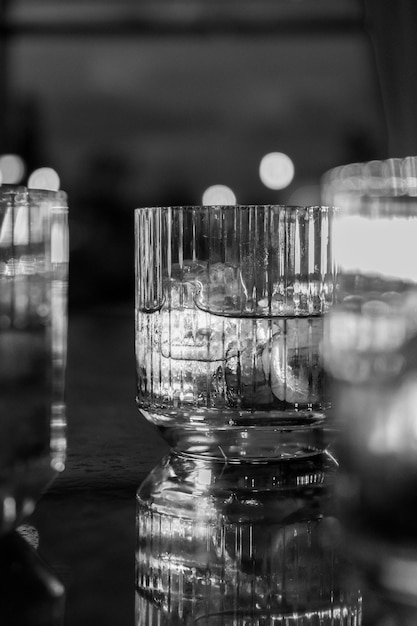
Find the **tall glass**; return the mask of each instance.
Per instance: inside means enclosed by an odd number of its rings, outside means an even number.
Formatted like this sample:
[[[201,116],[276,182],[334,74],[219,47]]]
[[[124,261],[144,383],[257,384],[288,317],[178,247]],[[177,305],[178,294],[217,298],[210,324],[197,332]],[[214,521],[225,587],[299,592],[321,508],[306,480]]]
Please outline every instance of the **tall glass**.
[[[142,414],[159,428],[171,445],[188,452],[231,458],[278,458],[319,453],[326,446],[323,427],[328,401],[319,353],[324,315],[334,301],[335,277],[331,237],[335,210],[327,207],[250,206],[158,207],[136,209],[135,216],[136,269],[136,323],[137,404]]]
[[[19,523],[23,517],[31,513],[39,496],[58,472],[63,470],[65,455],[65,434],[62,418],[57,425],[54,416],[54,406],[62,396],[64,369],[63,362],[58,368],[56,354],[65,354],[66,338],[65,332],[56,332],[57,326],[63,329],[64,304],[57,306],[56,283],[65,282],[58,269],[56,259],[58,245],[56,235],[57,229],[66,228],[57,213],[66,212],[65,193],[41,192],[20,187],[2,186],[0,190],[0,412],[0,531],[5,531]],[[61,226],[56,226],[57,219]]]
[[[365,197],[358,206],[343,213],[334,233],[340,261],[339,301],[326,319],[323,346],[324,363],[330,375],[333,418],[340,431],[335,451],[340,464],[336,489],[340,518],[348,538],[347,543],[361,566],[368,588],[379,595],[379,599],[370,610],[380,606],[384,598],[385,614],[369,624],[417,624],[417,533],[415,521],[417,504],[417,197]],[[410,621],[400,618],[407,613],[413,616]]]

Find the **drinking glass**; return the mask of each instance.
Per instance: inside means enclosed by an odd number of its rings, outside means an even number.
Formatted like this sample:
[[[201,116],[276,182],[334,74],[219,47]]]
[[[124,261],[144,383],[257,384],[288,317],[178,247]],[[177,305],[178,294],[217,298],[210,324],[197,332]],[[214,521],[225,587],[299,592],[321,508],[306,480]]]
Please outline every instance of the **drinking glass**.
[[[398,197],[411,196],[417,196],[417,156],[408,156],[403,158],[390,158],[383,160],[375,160],[358,163],[351,163],[335,167],[329,170],[323,175],[321,183],[322,199],[324,203],[340,207],[361,207],[362,199],[372,197],[379,198],[384,197],[393,199]]]
[[[416,585],[417,559],[417,534],[415,522],[417,501],[417,198],[411,196],[363,198],[360,204],[340,214],[340,223],[335,225],[334,238],[339,257],[339,300],[325,320],[323,347],[324,364],[329,373],[333,418],[340,432],[335,445],[336,455],[340,464],[336,489],[339,513],[347,538],[346,543],[360,565],[367,587],[378,594],[392,605],[380,622],[369,620],[369,624],[401,624],[416,623],[417,590]],[[412,622],[386,617],[394,605],[414,606]],[[400,609],[397,615],[405,615],[406,610]]]
[[[268,624],[279,626],[361,626],[361,596],[351,564],[341,553],[339,527],[333,511],[332,487],[336,464],[329,454],[274,460],[263,463],[226,463],[221,460],[172,451],[153,471],[143,483],[137,494],[136,626],[193,625],[200,626],[264,626]]]
[[[142,414],[158,428],[171,445],[188,452],[230,458],[278,458],[319,453],[327,444],[323,427],[328,400],[319,351],[322,334],[323,317],[333,302],[335,294],[335,272],[331,236],[335,210],[327,207],[293,207],[274,205],[198,206],[141,208],[135,211],[136,277],[136,338],[137,404]]]
[[[63,469],[65,458],[65,438],[64,411],[59,409],[60,417],[56,420],[56,405],[63,402],[63,388],[66,340],[64,310],[66,315],[66,298],[57,299],[57,290],[65,291],[68,264],[67,247],[58,251],[66,237],[66,195],[62,192],[44,192],[5,185],[0,188],[0,405],[1,409],[0,466],[0,531],[3,532],[13,527],[33,511],[36,501],[57,473]]]

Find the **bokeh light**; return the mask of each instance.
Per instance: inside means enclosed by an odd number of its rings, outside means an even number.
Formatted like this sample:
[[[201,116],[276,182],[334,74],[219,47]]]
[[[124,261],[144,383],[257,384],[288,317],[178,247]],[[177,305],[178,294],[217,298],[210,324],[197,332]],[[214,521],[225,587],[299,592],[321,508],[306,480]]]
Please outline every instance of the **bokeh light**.
[[[284,153],[280,152],[273,152],[265,155],[260,162],[259,171],[260,178],[263,184],[270,189],[277,190],[283,189],[289,185],[293,179],[295,170],[294,165],[290,157]]]
[[[202,205],[232,205],[236,204],[236,197],[232,189],[225,185],[217,184],[209,187],[204,191],[202,199]]]
[[[23,159],[19,155],[15,154],[4,154],[0,156],[0,184],[17,184],[21,182],[23,177],[25,173],[25,165]]]
[[[49,167],[43,167],[37,169],[32,172],[28,180],[28,187],[30,188],[48,190],[55,191],[59,190],[60,186],[60,180],[57,172],[53,169]]]

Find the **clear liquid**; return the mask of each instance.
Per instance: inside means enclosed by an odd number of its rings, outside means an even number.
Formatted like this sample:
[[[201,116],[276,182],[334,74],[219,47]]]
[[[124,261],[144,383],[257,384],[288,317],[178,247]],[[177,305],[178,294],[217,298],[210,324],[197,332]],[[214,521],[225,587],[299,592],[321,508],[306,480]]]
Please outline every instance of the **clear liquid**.
[[[320,408],[322,399],[322,375],[318,353],[322,330],[322,317],[285,318],[265,320],[218,316],[198,311],[178,309],[174,310],[140,314],[137,335],[139,381],[138,385],[139,399],[144,406],[148,403],[154,407],[178,409],[189,406],[197,407],[260,410],[292,408],[298,410]]]

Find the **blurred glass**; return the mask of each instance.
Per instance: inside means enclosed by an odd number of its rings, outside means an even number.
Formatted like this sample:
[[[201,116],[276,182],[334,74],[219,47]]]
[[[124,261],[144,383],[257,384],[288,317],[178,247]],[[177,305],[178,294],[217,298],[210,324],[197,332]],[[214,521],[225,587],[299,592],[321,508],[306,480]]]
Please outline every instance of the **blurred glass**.
[[[327,398],[319,356],[323,316],[333,303],[335,278],[331,241],[334,210],[324,207],[253,206],[225,206],[145,208],[136,210],[136,328],[137,404],[142,414],[159,428],[170,444],[191,452],[242,459],[316,454],[326,446],[323,428]]]
[[[63,470],[66,457],[66,425],[65,379],[67,360],[68,308],[69,243],[68,210],[67,197],[65,192],[38,191],[32,190],[30,193],[32,198],[37,198],[39,202],[45,203],[50,211],[51,247],[51,270],[52,274],[51,295],[52,366],[52,406],[51,429],[51,449],[53,453],[53,467],[58,472]]]
[[[329,205],[347,208],[358,209],[362,206],[362,199],[368,197],[383,197],[392,198],[408,196],[417,197],[417,156],[408,156],[403,158],[391,158],[384,160],[376,160],[360,163],[352,163],[336,167],[329,170],[323,175],[321,183],[322,191],[322,202]]]
[[[228,464],[223,461],[173,452],[158,465],[140,487],[137,495],[136,626],[191,625],[229,626],[265,625],[288,626],[359,626],[361,622],[361,597],[352,568],[341,550],[338,523],[334,516],[331,493],[336,464],[329,454],[255,464]]]
[[[57,473],[64,468],[65,454],[65,415],[63,394],[65,369],[66,333],[66,285],[68,264],[67,249],[58,256],[58,241],[66,232],[66,198],[64,193],[43,192],[22,187],[2,186],[0,190],[0,395],[1,417],[0,458],[0,531],[8,530],[33,511],[36,501]]]
[[[389,603],[394,599],[417,605],[417,532],[415,522],[417,505],[417,200],[412,195],[399,197],[369,196],[342,212],[335,225],[334,240],[340,264],[338,302],[325,320],[323,350],[324,364],[330,378],[333,421],[339,430],[334,452],[340,463],[336,491],[340,516],[351,550],[362,569],[367,584]],[[400,624],[391,608],[382,619],[369,624]]]

